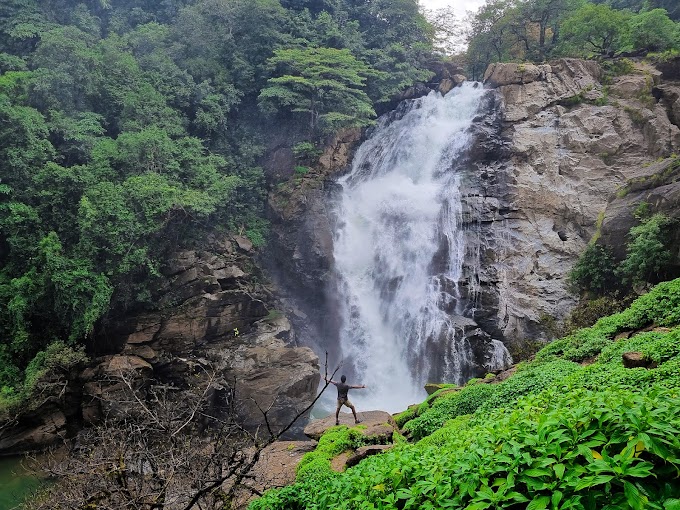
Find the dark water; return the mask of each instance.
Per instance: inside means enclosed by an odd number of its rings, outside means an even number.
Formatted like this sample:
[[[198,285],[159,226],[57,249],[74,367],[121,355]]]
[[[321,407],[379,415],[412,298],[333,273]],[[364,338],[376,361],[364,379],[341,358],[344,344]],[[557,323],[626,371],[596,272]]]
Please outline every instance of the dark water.
[[[18,457],[0,457],[0,510],[9,510],[19,508],[22,502],[40,486],[40,480],[27,472],[22,465],[22,458]]]

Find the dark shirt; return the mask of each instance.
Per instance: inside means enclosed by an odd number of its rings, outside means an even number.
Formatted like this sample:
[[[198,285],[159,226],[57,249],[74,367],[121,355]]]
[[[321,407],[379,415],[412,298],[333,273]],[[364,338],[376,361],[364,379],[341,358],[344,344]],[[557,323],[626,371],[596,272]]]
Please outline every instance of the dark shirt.
[[[336,385],[338,393],[337,399],[347,399],[348,397],[348,390],[350,389],[350,385],[340,382],[335,384]]]

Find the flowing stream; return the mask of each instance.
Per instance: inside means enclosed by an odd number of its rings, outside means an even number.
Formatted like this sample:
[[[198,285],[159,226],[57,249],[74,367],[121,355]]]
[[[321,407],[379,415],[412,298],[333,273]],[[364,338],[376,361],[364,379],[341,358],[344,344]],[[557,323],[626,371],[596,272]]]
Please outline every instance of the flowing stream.
[[[342,371],[348,374],[351,384],[367,384],[367,390],[353,390],[349,396],[361,410],[378,409],[395,412],[424,399],[424,384],[433,373],[449,382],[462,383],[466,365],[470,363],[473,348],[463,336],[464,311],[459,292],[466,252],[460,188],[461,175],[454,165],[471,141],[470,128],[485,92],[481,86],[467,83],[443,97],[435,91],[426,97],[401,105],[400,110],[380,119],[371,136],[357,151],[351,171],[338,182],[342,188],[338,203],[334,250],[337,291],[341,317],[340,346],[344,363]],[[505,359],[507,352],[500,341],[488,342],[488,360]]]

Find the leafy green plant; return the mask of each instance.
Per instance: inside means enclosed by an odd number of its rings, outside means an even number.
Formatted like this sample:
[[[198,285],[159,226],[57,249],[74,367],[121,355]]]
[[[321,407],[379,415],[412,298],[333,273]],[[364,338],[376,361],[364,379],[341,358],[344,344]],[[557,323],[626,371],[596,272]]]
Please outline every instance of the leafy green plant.
[[[623,278],[634,284],[649,282],[658,277],[665,267],[673,260],[673,256],[667,244],[668,232],[675,221],[662,214],[656,214],[648,218],[644,218],[640,225],[632,228],[629,233],[630,241],[627,246],[627,255],[617,271]]]
[[[303,141],[299,142],[292,147],[293,153],[298,160],[304,162],[312,162],[317,159],[321,156],[322,152],[315,144],[309,141]]]
[[[311,169],[309,167],[303,166],[295,166],[294,171],[295,177],[300,178],[304,176],[309,173]]]
[[[312,452],[306,453],[301,460],[296,469],[296,479],[299,481],[314,480],[319,481],[331,477],[333,473],[330,466],[330,461],[338,455],[346,451],[355,449],[368,443],[369,440],[363,435],[360,429],[356,427],[350,428],[344,425],[334,427],[330,429],[322,436],[316,449]]]
[[[616,289],[616,279],[614,270],[615,266],[611,252],[608,247],[595,243],[591,243],[587,247],[574,266],[568,274],[568,282],[573,292],[581,294],[585,292],[591,292],[599,295],[608,293]]]
[[[483,404],[495,393],[497,386],[489,384],[477,384],[464,388],[460,391],[439,398],[425,411],[416,418],[412,419],[405,424],[403,428],[413,439],[421,439],[443,426],[445,422],[458,416],[469,414],[473,412]]]

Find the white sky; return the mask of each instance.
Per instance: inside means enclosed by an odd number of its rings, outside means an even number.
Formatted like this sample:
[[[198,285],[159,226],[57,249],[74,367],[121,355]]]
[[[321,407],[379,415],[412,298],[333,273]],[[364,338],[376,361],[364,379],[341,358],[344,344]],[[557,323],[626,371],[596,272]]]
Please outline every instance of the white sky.
[[[463,17],[467,10],[475,10],[485,3],[485,0],[420,0],[420,4],[429,9],[433,9],[451,6],[454,8],[455,12],[458,17]]]

